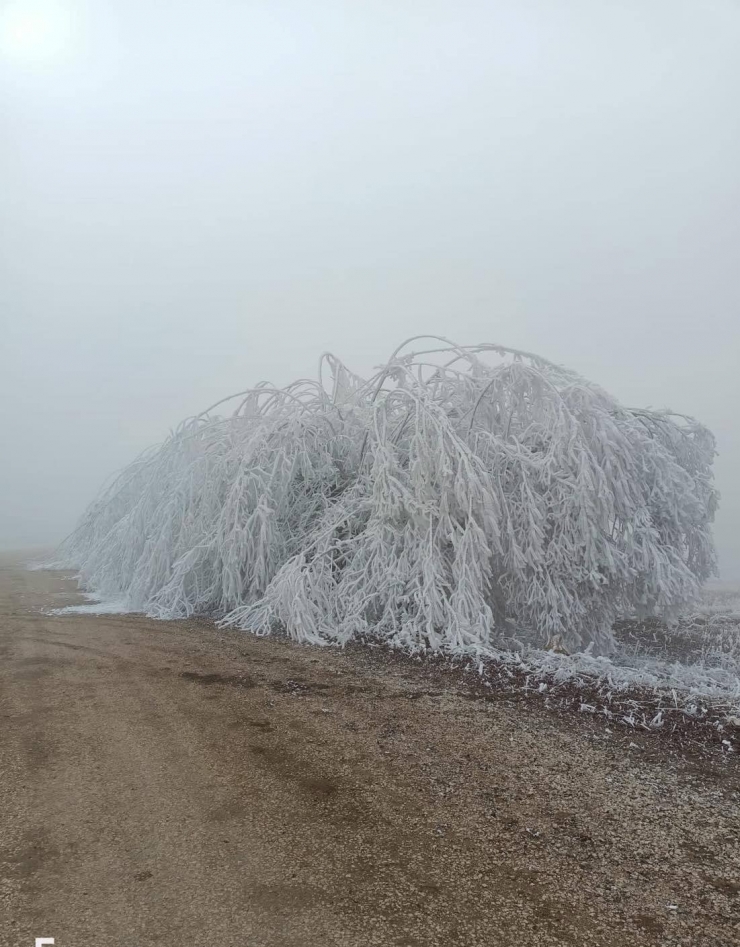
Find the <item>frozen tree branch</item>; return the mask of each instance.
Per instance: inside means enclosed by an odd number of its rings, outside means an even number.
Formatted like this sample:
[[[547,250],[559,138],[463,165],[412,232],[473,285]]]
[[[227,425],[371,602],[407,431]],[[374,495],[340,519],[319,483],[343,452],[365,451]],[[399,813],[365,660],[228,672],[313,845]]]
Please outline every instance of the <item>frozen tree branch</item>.
[[[434,338],[425,350],[402,355],[409,339],[371,379],[360,379],[329,353],[321,356],[318,382],[301,380],[281,390],[266,384],[241,392],[182,424],[160,447],[141,456],[93,503],[61,551],[93,590],[161,618],[214,615],[226,623],[264,635],[279,627],[296,639],[317,643],[343,643],[355,636],[370,636],[407,649],[461,653],[518,642],[536,646],[557,638],[569,650],[609,651],[614,620],[632,615],[673,617],[691,602],[716,565],[710,529],[718,498],[712,484],[713,436],[693,419],[670,413],[629,409],[577,375],[532,354],[493,345],[465,347]]]

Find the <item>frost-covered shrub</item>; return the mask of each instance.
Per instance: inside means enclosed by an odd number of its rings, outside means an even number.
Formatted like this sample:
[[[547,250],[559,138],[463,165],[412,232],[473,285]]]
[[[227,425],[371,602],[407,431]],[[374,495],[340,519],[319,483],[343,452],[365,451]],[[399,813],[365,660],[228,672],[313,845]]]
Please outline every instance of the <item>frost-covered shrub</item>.
[[[217,616],[226,624],[264,634],[279,627],[298,640],[340,644],[355,636],[371,636],[405,648],[456,652],[523,643],[540,646],[558,634],[568,649],[610,649],[615,618],[635,615],[672,617],[693,600],[715,563],[710,527],[717,501],[712,482],[713,436],[695,420],[666,412],[629,409],[574,373],[531,354],[492,345],[465,347],[435,339],[427,350],[402,356],[406,342],[374,377],[363,381],[330,355],[322,356],[318,381],[301,380],[281,390],[263,383],[183,423],[162,445],[133,462],[91,506],[63,548],[63,559],[78,568],[90,588],[158,617]]]

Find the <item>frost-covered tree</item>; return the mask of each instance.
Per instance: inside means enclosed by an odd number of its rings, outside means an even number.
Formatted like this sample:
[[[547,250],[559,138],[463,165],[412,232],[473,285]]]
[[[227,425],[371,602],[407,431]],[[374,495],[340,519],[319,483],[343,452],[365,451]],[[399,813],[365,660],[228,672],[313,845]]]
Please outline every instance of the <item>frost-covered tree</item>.
[[[317,643],[343,643],[353,637],[370,636],[404,648],[461,652],[526,643],[541,646],[558,635],[568,649],[610,649],[614,619],[637,614],[671,617],[692,601],[716,565],[710,528],[718,497],[712,484],[713,436],[694,419],[664,411],[631,410],[576,374],[531,354],[493,345],[465,347],[434,338],[414,354],[403,354],[409,339],[369,381],[356,376],[332,355],[321,356],[318,381],[301,380],[281,390],[263,382],[183,423],[162,445],[137,458],[93,503],[63,547],[62,558],[79,569],[86,584],[104,596],[123,598],[130,607],[166,619],[206,614],[261,635],[280,628],[296,639]]]

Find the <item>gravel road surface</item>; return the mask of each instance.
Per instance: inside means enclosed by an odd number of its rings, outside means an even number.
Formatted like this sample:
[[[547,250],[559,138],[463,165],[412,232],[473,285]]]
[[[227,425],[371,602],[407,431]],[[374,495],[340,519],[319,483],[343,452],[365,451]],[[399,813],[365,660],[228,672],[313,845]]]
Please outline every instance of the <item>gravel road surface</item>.
[[[459,675],[363,646],[342,652],[218,630],[207,622],[157,622],[137,616],[50,615],[43,611],[79,601],[75,583],[62,573],[32,572],[7,555],[0,568],[0,945],[32,947],[36,937],[54,937],[56,947],[233,947],[484,947],[650,947],[657,944],[726,947],[740,943],[740,773],[735,757],[718,747],[686,755],[662,735],[636,735],[581,714],[549,712],[541,700],[482,693]]]

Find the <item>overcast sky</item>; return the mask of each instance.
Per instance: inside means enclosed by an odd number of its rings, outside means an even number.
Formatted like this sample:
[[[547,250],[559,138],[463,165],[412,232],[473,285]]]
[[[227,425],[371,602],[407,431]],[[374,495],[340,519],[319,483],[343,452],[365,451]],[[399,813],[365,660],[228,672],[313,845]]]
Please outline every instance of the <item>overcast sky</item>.
[[[718,438],[717,480],[723,496],[716,531],[724,577],[740,579],[740,0],[491,0],[227,2],[74,2],[45,7],[46,36],[18,30],[38,4],[0,2],[0,548],[53,544],[69,530],[104,478],[179,422],[222,396],[266,378],[280,384],[315,372],[319,354],[329,348],[361,373],[380,363],[406,336],[433,331],[465,343],[496,342],[529,349],[581,372],[633,406],[671,407],[709,424]]]

